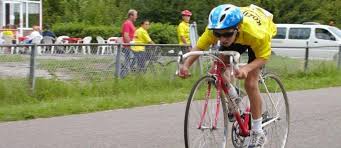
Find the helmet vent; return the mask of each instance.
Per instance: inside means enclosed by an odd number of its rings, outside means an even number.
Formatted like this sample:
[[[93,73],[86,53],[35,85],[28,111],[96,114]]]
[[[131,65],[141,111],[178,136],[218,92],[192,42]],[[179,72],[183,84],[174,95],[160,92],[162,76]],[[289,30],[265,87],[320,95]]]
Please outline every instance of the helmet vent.
[[[225,7],[225,11],[229,10],[230,8],[231,7],[227,7],[226,9]]]
[[[220,17],[220,22],[221,22],[225,19],[226,15],[225,13],[224,15],[222,15],[221,19]]]

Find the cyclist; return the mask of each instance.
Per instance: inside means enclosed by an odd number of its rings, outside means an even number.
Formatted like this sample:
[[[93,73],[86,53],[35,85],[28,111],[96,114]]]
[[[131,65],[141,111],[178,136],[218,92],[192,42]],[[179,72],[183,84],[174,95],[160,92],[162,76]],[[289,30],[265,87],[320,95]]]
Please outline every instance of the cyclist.
[[[251,5],[247,7],[239,7],[229,4],[223,4],[212,9],[209,15],[208,25],[205,31],[198,40],[197,44],[192,51],[201,50],[207,50],[209,46],[215,44],[220,41],[220,51],[233,50],[242,53],[248,50],[248,55],[249,57],[248,64],[235,71],[235,76],[239,79],[245,79],[245,89],[250,99],[252,119],[253,117],[250,137],[249,148],[261,147],[265,144],[266,138],[262,128],[262,114],[261,110],[262,102],[258,85],[260,69],[267,61],[271,54],[271,38],[276,34],[277,30],[275,25],[272,20],[272,14],[261,8],[254,5]],[[182,66],[181,64],[179,76],[186,79],[189,75],[189,68],[198,57],[199,56],[192,56],[186,59]],[[225,79],[229,81],[227,75],[229,74],[228,70],[225,70],[224,74]],[[229,61],[225,59],[224,61]]]

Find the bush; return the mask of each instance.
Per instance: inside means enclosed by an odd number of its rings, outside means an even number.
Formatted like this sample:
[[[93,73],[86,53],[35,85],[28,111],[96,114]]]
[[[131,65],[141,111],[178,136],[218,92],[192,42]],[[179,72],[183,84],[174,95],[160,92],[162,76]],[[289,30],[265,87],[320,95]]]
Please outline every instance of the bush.
[[[177,44],[177,35],[176,26],[168,24],[156,23],[152,23],[151,27],[149,30],[149,32],[150,36],[155,43],[162,44]]]
[[[53,25],[52,30],[57,36],[65,35],[69,36],[80,37],[84,37],[79,35],[79,34],[85,27],[86,29],[86,25],[82,23],[59,23],[61,24],[57,24]]]

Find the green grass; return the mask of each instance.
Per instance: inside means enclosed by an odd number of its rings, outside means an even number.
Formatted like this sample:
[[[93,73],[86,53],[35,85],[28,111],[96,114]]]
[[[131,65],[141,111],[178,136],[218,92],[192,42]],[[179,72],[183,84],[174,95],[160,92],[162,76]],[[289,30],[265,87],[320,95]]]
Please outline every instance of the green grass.
[[[9,105],[0,107],[0,118],[2,121],[6,121],[37,118],[46,117],[57,116],[71,114],[90,112],[103,110],[123,108],[128,108],[134,106],[141,106],[155,104],[168,103],[182,101],[186,97],[187,92],[175,93],[169,94],[164,91],[161,93],[156,91],[152,94],[142,93],[138,93],[127,95],[118,95],[103,97],[78,97],[58,99],[41,101],[36,103],[29,103],[14,105]],[[156,93],[158,95],[152,95]]]
[[[155,104],[170,103],[177,102],[185,100],[193,82],[195,79],[194,77],[185,81],[177,79],[173,80],[153,78],[152,76],[148,77],[131,76],[124,80],[116,80],[85,82],[67,82],[54,80],[38,79],[36,83],[36,90],[32,97],[28,91],[27,80],[23,79],[17,80],[0,79],[0,106],[0,121],[6,121],[17,120],[56,116],[71,114],[97,111],[111,109],[126,108],[138,106],[142,106]]]
[[[102,79],[101,81],[91,79],[70,81],[63,81],[55,79],[49,79],[38,78],[36,82],[36,88],[33,94],[29,91],[28,79],[0,79],[0,121],[9,121],[66,115],[113,109],[168,103],[180,102],[186,100],[193,84],[200,77],[196,72],[191,78],[184,80],[178,78],[170,77],[174,71],[174,67],[157,74],[150,72],[143,76],[135,75],[131,75],[123,80],[117,79]],[[268,64],[267,69],[279,75],[287,90],[297,90],[312,89],[326,87],[341,86],[341,70],[337,70],[334,62],[311,61],[308,72],[303,71],[303,61],[278,57],[274,57]],[[43,65],[39,68],[52,70],[48,67],[67,68],[76,72],[93,63],[104,63],[110,61],[91,61],[87,60],[80,62],[70,61],[45,60],[39,62]],[[59,62],[65,62],[63,65]],[[81,62],[89,62],[85,64]]]

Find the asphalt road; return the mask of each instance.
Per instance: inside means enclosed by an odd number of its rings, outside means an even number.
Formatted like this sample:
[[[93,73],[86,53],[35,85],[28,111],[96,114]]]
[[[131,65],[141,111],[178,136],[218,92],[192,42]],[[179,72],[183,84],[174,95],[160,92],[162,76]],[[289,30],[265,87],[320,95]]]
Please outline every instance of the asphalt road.
[[[120,110],[109,111],[44,119],[37,119],[28,121],[24,121],[0,123],[0,148],[101,148],[180,148],[184,147],[183,136],[183,123],[185,103],[177,103],[157,106],[151,106]],[[287,146],[289,148],[323,148],[328,147],[337,148],[341,148],[341,87],[330,88],[292,92],[289,93],[291,112],[291,129]]]

